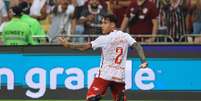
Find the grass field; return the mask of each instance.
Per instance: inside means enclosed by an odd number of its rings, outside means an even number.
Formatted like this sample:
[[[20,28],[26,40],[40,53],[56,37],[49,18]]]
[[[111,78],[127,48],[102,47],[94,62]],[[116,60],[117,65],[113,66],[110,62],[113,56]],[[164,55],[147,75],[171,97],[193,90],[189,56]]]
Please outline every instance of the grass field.
[[[1,100],[0,98],[0,101],[86,101],[84,100]],[[182,100],[126,100],[129,101],[184,101]],[[100,100],[103,101],[113,101],[111,100]],[[196,101],[194,100],[184,100],[187,101]],[[201,100],[196,100],[199,101]]]
[[[1,101],[86,101],[84,100],[0,100]],[[145,101],[143,100],[127,100],[130,101]],[[99,100],[102,101],[113,101],[111,100]]]
[[[0,100],[1,101],[86,101],[84,100]],[[141,100],[127,100],[130,101],[143,101]],[[100,100],[103,101],[112,101],[110,100]]]
[[[86,101],[84,100],[0,100],[1,101]],[[144,101],[142,100],[127,100],[130,101]],[[113,101],[111,100],[100,100],[103,101]]]
[[[9,100],[4,100],[0,99],[0,101],[86,101],[84,100],[13,100],[15,99]],[[126,100],[129,101],[201,101],[201,100],[188,100],[190,99],[186,100],[159,100],[155,99],[157,100]],[[99,100],[102,101],[114,101],[112,100]]]
[[[4,100],[0,99],[0,101],[86,101],[84,100],[12,100],[14,99],[10,100]],[[129,101],[201,101],[201,100],[126,100]],[[99,100],[102,101],[114,101],[112,100]]]

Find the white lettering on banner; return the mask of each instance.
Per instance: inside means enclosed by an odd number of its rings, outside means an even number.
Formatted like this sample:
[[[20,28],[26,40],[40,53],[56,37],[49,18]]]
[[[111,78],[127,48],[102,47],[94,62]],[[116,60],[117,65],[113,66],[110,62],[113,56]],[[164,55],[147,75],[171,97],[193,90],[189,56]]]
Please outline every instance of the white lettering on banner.
[[[66,74],[69,75],[75,74],[77,76],[70,76],[66,78],[65,83],[65,87],[69,89],[76,90],[84,88],[84,74],[82,70],[78,68],[71,68],[66,70]],[[73,80],[75,82],[76,80],[76,84],[77,85],[73,84]]]
[[[155,75],[153,71],[154,70],[149,69],[151,68],[146,68],[144,69],[140,69],[136,72],[135,77],[135,82],[137,87],[142,90],[150,90],[154,88],[154,83],[153,82],[155,79]],[[142,82],[144,81],[149,81],[151,82],[146,84]]]
[[[57,87],[57,77],[59,74],[63,74],[64,72],[64,68],[60,67],[56,68],[55,68],[50,71],[50,89],[55,90]]]
[[[28,87],[35,89],[39,90],[37,91],[39,92],[35,92],[29,91],[31,90],[26,91],[26,96],[33,98],[39,98],[43,96],[45,94],[46,90],[46,70],[45,70],[41,68],[33,68],[27,72],[25,80],[27,85],[28,85]],[[39,76],[39,80],[38,83],[36,83],[33,81],[33,77],[34,75],[38,75]]]
[[[84,84],[86,84],[87,82],[88,86],[87,87],[89,88],[99,68],[100,67],[94,67],[85,72],[87,72],[87,79],[85,79],[84,70],[80,69],[82,68],[70,67],[65,70],[65,68],[61,67],[56,67],[51,70],[50,69],[50,74],[47,74],[48,71],[44,69],[39,67],[34,67],[36,68],[32,68],[26,73],[25,78],[25,82],[28,87],[35,90],[39,90],[37,91],[26,90],[26,96],[30,97],[31,98],[38,98],[43,97],[46,91],[47,83],[46,81],[48,77],[49,79],[48,83],[50,84],[50,89],[53,90],[57,89],[58,84],[58,80],[60,80],[60,84],[62,82],[64,82],[65,87],[68,89],[75,90],[79,90],[84,88]],[[127,61],[127,66],[125,70],[125,75],[126,89],[131,89],[136,83],[137,88],[141,89],[142,90],[150,90],[154,88],[155,74],[152,69],[148,68],[144,69],[139,69],[136,73],[134,78],[133,76],[132,61]],[[6,68],[1,68],[0,71],[0,85],[1,83],[1,78],[4,74],[7,78],[7,89],[12,90],[14,89],[14,75],[12,71],[10,69]],[[60,75],[62,79],[63,77],[65,81],[61,81],[59,78]],[[34,76],[38,76],[38,78],[34,78]],[[37,79],[38,81],[35,80]],[[84,81],[87,80],[86,82]],[[0,86],[1,88],[1,84]]]
[[[126,85],[125,88],[127,89],[131,89],[132,87],[132,61],[128,60],[130,61],[126,61],[125,75],[125,81]]]
[[[1,88],[1,77],[5,75],[7,78],[7,89],[9,90],[13,90],[14,88],[14,73],[12,72],[13,71],[7,68],[3,67],[4,68],[0,68],[0,90]]]

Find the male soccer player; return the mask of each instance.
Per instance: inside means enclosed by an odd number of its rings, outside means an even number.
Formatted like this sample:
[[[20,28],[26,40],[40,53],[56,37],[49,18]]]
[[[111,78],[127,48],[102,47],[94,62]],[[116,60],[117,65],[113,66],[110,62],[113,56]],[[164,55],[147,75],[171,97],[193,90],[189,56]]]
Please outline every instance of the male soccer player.
[[[139,66],[142,68],[146,68],[148,64],[146,61],[144,53],[142,47],[127,33],[125,33],[121,31],[116,30],[116,25],[117,21],[115,16],[111,15],[108,15],[103,18],[101,28],[102,26],[102,33],[105,35],[100,36],[95,40],[89,43],[80,45],[76,45],[68,43],[64,38],[60,38],[61,43],[67,48],[74,48],[82,50],[85,50],[91,48],[95,49],[97,48],[101,48],[102,50],[102,59],[101,63],[100,68],[91,86],[88,91],[86,99],[88,101],[99,101],[104,94],[107,88],[110,87],[110,88],[112,92],[112,96],[114,101],[126,101],[126,98],[124,93],[125,89],[125,71],[127,56],[128,47],[132,46],[136,49],[138,54],[139,54],[142,64]]]

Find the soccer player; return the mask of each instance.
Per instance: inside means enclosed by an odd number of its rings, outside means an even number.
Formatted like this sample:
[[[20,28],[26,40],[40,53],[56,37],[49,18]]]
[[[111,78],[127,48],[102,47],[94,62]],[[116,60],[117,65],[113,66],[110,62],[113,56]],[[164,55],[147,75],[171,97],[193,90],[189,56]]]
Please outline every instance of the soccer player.
[[[112,92],[112,96],[114,101],[126,101],[126,98],[124,93],[125,89],[125,71],[127,56],[128,47],[134,47],[139,55],[142,63],[140,66],[142,68],[146,68],[148,64],[146,61],[144,53],[142,47],[127,33],[125,33],[121,31],[116,30],[116,26],[117,20],[115,16],[111,15],[106,15],[108,16],[103,17],[102,23],[101,28],[102,26],[102,33],[105,35],[100,36],[95,40],[89,43],[85,44],[77,45],[71,44],[63,38],[59,38],[59,39],[63,45],[67,48],[72,48],[76,49],[85,50],[92,48],[94,49],[101,48],[102,50],[102,58],[100,68],[93,82],[88,91],[86,99],[88,101],[99,101],[104,94],[107,88],[110,87],[110,88]]]

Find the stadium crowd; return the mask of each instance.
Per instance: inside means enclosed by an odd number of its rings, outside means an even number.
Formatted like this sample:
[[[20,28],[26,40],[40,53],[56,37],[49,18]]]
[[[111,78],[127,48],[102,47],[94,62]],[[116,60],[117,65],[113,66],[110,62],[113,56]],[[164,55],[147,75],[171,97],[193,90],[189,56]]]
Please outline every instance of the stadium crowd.
[[[57,37],[62,36],[67,36],[68,40],[74,42],[84,42],[89,40],[88,36],[89,37],[93,37],[97,35],[101,35],[101,21],[102,17],[108,14],[115,14],[118,18],[118,28],[131,34],[137,41],[149,43],[156,42],[186,42],[201,43],[201,37],[200,39],[201,29],[201,0],[0,0],[0,21],[1,45],[34,45],[38,44],[47,43],[51,44],[58,43]],[[171,39],[164,40],[166,36]],[[183,36],[187,35],[187,37]]]

